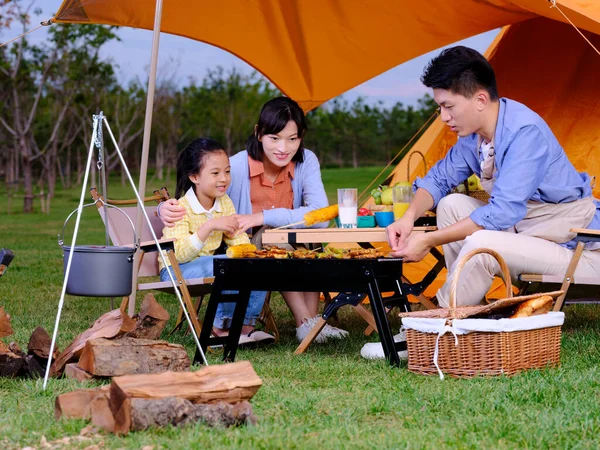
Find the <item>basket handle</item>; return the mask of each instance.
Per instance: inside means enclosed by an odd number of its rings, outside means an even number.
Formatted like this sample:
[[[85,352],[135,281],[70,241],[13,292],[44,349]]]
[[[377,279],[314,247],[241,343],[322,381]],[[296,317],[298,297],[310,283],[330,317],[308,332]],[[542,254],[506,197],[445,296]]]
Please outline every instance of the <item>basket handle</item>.
[[[410,181],[410,165],[412,158],[415,154],[420,156],[422,160],[424,165],[425,173],[427,173],[427,164],[426,159],[424,155],[421,151],[417,150],[413,150],[410,154],[408,159],[407,166],[407,181],[411,182]]]
[[[471,251],[460,260],[457,265],[454,277],[451,284],[449,299],[449,306],[451,310],[456,309],[456,293],[461,272],[468,261],[475,255],[484,253],[490,255],[496,259],[500,266],[502,273],[502,277],[506,286],[506,298],[510,298],[513,297],[511,276],[509,269],[505,261],[499,253],[491,249],[483,248],[479,248]]]

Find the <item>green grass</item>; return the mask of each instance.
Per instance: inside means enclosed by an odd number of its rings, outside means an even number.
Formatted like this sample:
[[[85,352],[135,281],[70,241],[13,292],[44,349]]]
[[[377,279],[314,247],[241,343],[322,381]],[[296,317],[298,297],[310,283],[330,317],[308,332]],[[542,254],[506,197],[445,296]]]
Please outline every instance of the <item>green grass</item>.
[[[600,370],[597,365],[600,358],[600,308],[591,306],[568,307],[563,337],[561,365],[559,369],[532,371],[509,378],[461,380],[419,376],[407,372],[405,363],[398,369],[389,368],[384,361],[363,361],[359,355],[361,345],[377,337],[365,338],[362,334],[366,324],[347,308],[340,312],[340,325],[351,332],[345,341],[311,346],[305,355],[295,356],[294,322],[280,296],[276,294],[272,303],[282,337],[280,344],[268,348],[238,351],[238,360],[249,359],[265,383],[252,400],[254,411],[259,420],[257,426],[232,429],[210,429],[200,424],[179,429],[169,428],[132,433],[124,438],[100,434],[87,441],[75,442],[58,448],[84,448],[95,443],[109,449],[139,449],[147,445],[171,450],[197,448],[455,448],[464,449],[561,448],[594,449],[600,447]],[[79,191],[71,190],[57,195],[49,215],[5,214],[6,199],[0,199],[0,246],[12,249],[16,256],[9,269],[0,280],[0,303],[11,315],[15,335],[4,339],[7,343],[14,340],[24,349],[35,326],[42,326],[52,333],[62,282],[62,255],[55,239],[68,213],[77,206]],[[42,436],[51,441],[77,435],[87,422],[79,420],[54,421],[53,412],[55,396],[85,385],[70,380],[52,379],[46,392],[41,389],[41,380],[0,379],[0,449],[40,447]],[[92,299],[66,296],[58,342],[60,350],[110,307],[108,299]],[[102,243],[103,229],[96,212],[90,207],[84,215],[79,244]],[[350,170],[337,172],[325,170],[323,175],[330,194],[338,187],[357,185],[356,173]],[[158,294],[157,299],[175,317],[177,310],[176,297]],[[192,338],[177,332],[169,341],[184,344],[192,357],[194,349]],[[125,197],[126,190],[116,186],[111,192]],[[210,363],[220,363],[217,354],[209,355]],[[399,325],[398,319],[391,317],[394,330]]]

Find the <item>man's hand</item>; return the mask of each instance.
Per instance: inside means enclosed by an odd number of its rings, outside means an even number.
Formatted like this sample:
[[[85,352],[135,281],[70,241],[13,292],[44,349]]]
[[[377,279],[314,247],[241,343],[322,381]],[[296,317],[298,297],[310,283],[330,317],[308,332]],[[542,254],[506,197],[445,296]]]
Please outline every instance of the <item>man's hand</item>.
[[[239,224],[240,232],[259,226],[262,226],[264,223],[264,217],[262,212],[252,214],[236,215],[232,216],[238,220]]]
[[[414,220],[410,217],[406,215],[401,218],[393,223],[386,228],[388,242],[393,251],[396,251],[404,242],[410,235],[413,229],[414,225]]]
[[[178,201],[175,199],[169,199],[163,203],[160,207],[160,217],[165,226],[172,227],[185,216],[186,212],[185,208],[179,205]]]
[[[422,260],[429,252],[433,246],[429,243],[428,236],[424,233],[418,233],[410,236],[402,242],[399,246],[391,255],[395,257],[399,257],[403,258],[405,262],[417,262]]]

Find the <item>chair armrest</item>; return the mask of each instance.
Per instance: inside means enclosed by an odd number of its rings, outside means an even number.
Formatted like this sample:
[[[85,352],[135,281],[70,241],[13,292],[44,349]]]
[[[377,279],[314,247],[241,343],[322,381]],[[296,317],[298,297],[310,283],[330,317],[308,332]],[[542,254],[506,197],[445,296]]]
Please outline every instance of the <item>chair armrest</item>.
[[[582,240],[600,242],[600,230],[575,228],[571,228],[569,232],[576,233],[576,240]]]
[[[145,241],[140,243],[140,250],[141,250],[147,253],[153,252],[157,252],[158,249],[154,240],[149,241]],[[174,250],[174,242],[178,239],[174,238],[169,238],[167,239],[159,239],[158,241],[164,251],[169,249]]]

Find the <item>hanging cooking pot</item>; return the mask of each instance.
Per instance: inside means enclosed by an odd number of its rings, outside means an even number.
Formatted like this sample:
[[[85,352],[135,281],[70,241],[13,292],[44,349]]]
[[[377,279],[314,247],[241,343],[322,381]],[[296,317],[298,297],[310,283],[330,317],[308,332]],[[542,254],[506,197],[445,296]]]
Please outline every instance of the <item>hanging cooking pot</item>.
[[[134,255],[137,249],[137,239],[133,223],[127,214],[117,207],[107,204],[106,206],[114,208],[126,216],[132,227],[135,245],[131,247],[127,246],[114,246],[76,245],[74,248],[70,272],[65,292],[70,295],[96,297],[118,297],[131,295],[132,289],[132,275]],[[71,216],[79,209],[75,209],[67,218],[63,225],[62,232],[57,243],[63,248],[64,268],[65,274],[71,247],[63,244],[63,239],[66,225]],[[84,205],[84,208],[95,204],[95,203]]]

